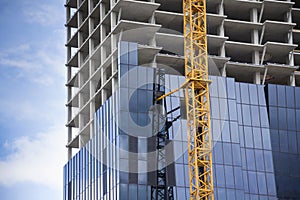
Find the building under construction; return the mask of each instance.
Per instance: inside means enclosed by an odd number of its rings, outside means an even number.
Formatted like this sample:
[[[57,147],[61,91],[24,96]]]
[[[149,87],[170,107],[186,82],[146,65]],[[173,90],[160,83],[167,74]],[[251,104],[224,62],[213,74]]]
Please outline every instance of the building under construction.
[[[186,95],[181,85],[185,83],[185,50],[183,0],[67,0],[65,4],[66,9],[67,51],[67,92],[68,161],[64,168],[64,200],[153,200],[166,199],[175,200],[190,199],[190,189],[188,149]],[[206,13],[208,64],[210,78],[210,122],[212,141],[212,169],[214,199],[223,200],[300,199],[300,29],[300,1],[254,0],[206,0]],[[156,100],[173,90],[177,91],[162,99]]]

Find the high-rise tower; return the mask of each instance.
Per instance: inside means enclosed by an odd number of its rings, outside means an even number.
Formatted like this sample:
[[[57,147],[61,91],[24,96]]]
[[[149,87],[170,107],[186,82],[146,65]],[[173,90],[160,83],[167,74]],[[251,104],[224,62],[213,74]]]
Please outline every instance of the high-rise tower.
[[[186,147],[186,120],[184,98],[184,92],[180,90],[159,103],[155,102],[156,97],[178,87],[184,82],[183,27],[182,0],[151,0],[147,1],[127,0],[66,0],[67,52],[67,79],[68,97],[67,101],[68,117],[68,162],[64,169],[64,199],[159,199],[159,190],[170,199],[185,199],[189,198]],[[267,0],[261,1],[239,0],[207,0],[207,21],[209,65],[212,82],[211,87],[211,102],[215,199],[300,199],[300,87],[300,46],[300,1],[283,1]],[[80,151],[74,155],[71,153],[74,148]]]

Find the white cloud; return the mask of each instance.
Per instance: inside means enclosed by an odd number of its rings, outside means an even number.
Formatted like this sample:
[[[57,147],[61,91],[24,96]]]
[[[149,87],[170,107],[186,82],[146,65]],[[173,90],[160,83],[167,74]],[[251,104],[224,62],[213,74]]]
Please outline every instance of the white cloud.
[[[65,128],[62,126],[57,126],[52,128],[47,132],[37,134],[35,138],[21,137],[11,142],[5,142],[4,148],[8,148],[14,152],[8,156],[4,160],[0,160],[0,185],[5,186],[12,186],[19,183],[29,182],[32,183],[41,184],[54,189],[62,189],[63,166],[66,160],[65,136]]]
[[[18,69],[18,76],[13,78],[24,78],[30,81],[48,86],[54,83],[59,81],[62,85],[65,81],[65,69],[64,65],[65,59],[64,36],[64,32],[61,30],[54,30],[52,34],[46,37],[44,42],[39,41],[23,44],[0,51],[0,67],[10,67]]]
[[[61,9],[58,9],[57,6],[53,6],[48,4],[44,4],[33,2],[31,2],[27,5],[29,6],[24,7],[24,8],[23,12],[26,18],[26,22],[27,21],[30,23],[36,23],[40,24],[44,26],[55,25],[62,22],[62,19],[64,19],[64,14]]]

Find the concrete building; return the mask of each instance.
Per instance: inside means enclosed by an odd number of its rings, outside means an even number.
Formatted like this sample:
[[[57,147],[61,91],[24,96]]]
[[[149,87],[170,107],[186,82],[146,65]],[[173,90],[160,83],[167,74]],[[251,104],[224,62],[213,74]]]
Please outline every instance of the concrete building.
[[[183,27],[182,0],[151,0],[147,1],[127,0],[66,0],[67,52],[67,79],[68,97],[67,101],[68,117],[68,162],[65,168],[64,199],[153,199],[158,189],[157,176],[159,162],[155,157],[158,153],[156,140],[157,130],[154,125],[153,99],[157,92],[165,92],[179,87],[184,80]],[[212,128],[214,147],[214,155],[215,195],[217,199],[300,199],[300,193],[300,104],[300,71],[300,2],[267,0],[260,1],[240,0],[207,0],[207,7],[209,67],[213,82],[211,86]],[[185,126],[183,92],[179,91],[164,101],[168,140],[164,145],[172,144],[166,151],[166,190],[176,199],[188,199],[188,189]],[[78,153],[72,155],[72,149],[79,149]],[[130,127],[131,119],[138,125]],[[145,153],[154,152],[154,158],[152,154],[141,156]],[[158,89],[154,85],[164,85]],[[149,115],[153,117],[150,122]]]

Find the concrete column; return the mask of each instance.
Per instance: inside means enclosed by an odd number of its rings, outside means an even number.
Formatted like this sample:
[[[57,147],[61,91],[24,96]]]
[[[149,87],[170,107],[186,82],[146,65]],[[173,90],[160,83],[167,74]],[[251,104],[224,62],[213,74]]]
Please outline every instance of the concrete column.
[[[259,44],[259,37],[258,30],[252,30],[251,37],[251,42],[254,44]],[[256,8],[255,8],[250,11],[250,17],[251,21],[257,23],[258,21],[258,12]],[[252,56],[252,63],[258,65],[259,63],[259,52],[257,51],[253,51]]]
[[[289,81],[289,85],[292,86],[296,86],[295,74],[294,73],[290,75]]]
[[[261,84],[261,81],[260,72],[255,72],[253,76],[253,83],[256,84]]]

